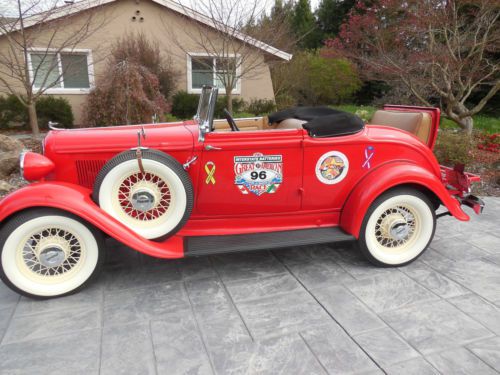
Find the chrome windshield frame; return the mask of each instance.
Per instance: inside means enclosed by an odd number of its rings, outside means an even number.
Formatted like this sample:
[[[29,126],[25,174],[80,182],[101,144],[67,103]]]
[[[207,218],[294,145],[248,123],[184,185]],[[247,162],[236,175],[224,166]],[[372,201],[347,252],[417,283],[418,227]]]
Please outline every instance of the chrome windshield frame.
[[[193,119],[198,122],[199,128],[199,133],[198,142],[204,142],[205,138],[205,135],[213,130],[213,123],[215,110],[215,106],[217,101],[218,92],[218,88],[209,86],[203,86],[198,105],[197,112]],[[208,108],[204,108],[204,106],[208,106]]]

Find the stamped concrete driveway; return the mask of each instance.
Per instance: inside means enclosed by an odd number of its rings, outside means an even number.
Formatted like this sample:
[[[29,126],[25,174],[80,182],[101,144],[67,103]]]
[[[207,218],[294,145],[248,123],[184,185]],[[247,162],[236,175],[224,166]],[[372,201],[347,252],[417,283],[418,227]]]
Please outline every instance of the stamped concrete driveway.
[[[371,374],[383,373],[396,374],[491,374],[500,372],[500,199],[489,198],[485,215],[466,224],[448,217],[440,219],[435,241],[419,261],[400,269],[377,269],[366,263],[352,247],[317,246],[208,257],[167,262],[146,258],[110,242],[110,255],[102,277],[89,288],[71,297],[39,302],[19,297],[0,284],[0,374],[35,374],[149,374],[338,374],[342,373]]]

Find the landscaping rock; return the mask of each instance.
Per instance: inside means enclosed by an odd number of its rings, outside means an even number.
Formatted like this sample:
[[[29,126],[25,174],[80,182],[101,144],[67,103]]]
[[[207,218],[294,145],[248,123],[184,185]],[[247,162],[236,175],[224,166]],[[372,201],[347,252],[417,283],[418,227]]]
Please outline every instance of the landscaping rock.
[[[24,145],[19,141],[13,138],[0,134],[0,179],[4,179],[17,170],[19,165],[19,156],[23,149],[24,149]]]
[[[14,189],[14,187],[5,181],[0,180],[0,195],[2,195],[7,193]]]

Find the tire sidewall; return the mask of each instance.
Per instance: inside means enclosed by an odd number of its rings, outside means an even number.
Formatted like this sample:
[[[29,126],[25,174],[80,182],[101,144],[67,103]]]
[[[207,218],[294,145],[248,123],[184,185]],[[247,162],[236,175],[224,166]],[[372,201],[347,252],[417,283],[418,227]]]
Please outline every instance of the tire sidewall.
[[[379,266],[388,267],[396,267],[406,265],[414,261],[423,254],[432,240],[436,229],[436,216],[431,203],[427,197],[422,193],[416,190],[410,189],[396,189],[378,197],[370,207],[366,214],[360,231],[359,246],[364,255],[373,263]],[[380,214],[390,207],[394,207],[398,203],[402,205],[410,205],[416,211],[419,222],[417,237],[411,240],[412,244],[410,248],[402,253],[397,253],[383,252],[375,237],[375,224]]]
[[[1,228],[0,235],[0,278],[12,289],[20,294],[33,298],[43,299],[63,296],[73,294],[89,283],[100,271],[104,259],[102,237],[96,229],[69,214],[50,209],[42,209],[24,212],[14,217]],[[54,226],[61,227],[73,233],[83,244],[85,253],[82,262],[78,267],[78,272],[56,284],[36,282],[25,275],[19,265],[18,252],[22,244],[35,232],[41,229]]]
[[[164,240],[177,232],[189,218],[193,205],[193,188],[189,176],[177,160],[162,152],[155,150],[143,150],[142,160],[145,170],[161,177],[167,184],[171,192],[171,206],[165,215],[151,221],[141,222],[127,215],[118,204],[115,194],[118,186],[125,176],[139,172],[137,159],[135,151],[129,150],[117,155],[106,164],[97,176],[93,191],[93,197],[97,204],[112,217],[143,237],[152,240]]]

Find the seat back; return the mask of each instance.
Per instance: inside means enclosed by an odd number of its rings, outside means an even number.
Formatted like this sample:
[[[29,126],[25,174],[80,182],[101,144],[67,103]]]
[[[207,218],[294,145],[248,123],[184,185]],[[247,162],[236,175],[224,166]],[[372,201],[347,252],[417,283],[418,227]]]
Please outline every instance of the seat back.
[[[306,121],[293,118],[289,118],[278,123],[279,124],[274,127],[274,129],[303,129],[302,125],[308,121]]]
[[[423,112],[410,112],[382,110],[379,110],[374,113],[370,124],[394,127],[411,133],[418,137],[423,142],[427,144],[432,124],[432,119],[429,113]]]

